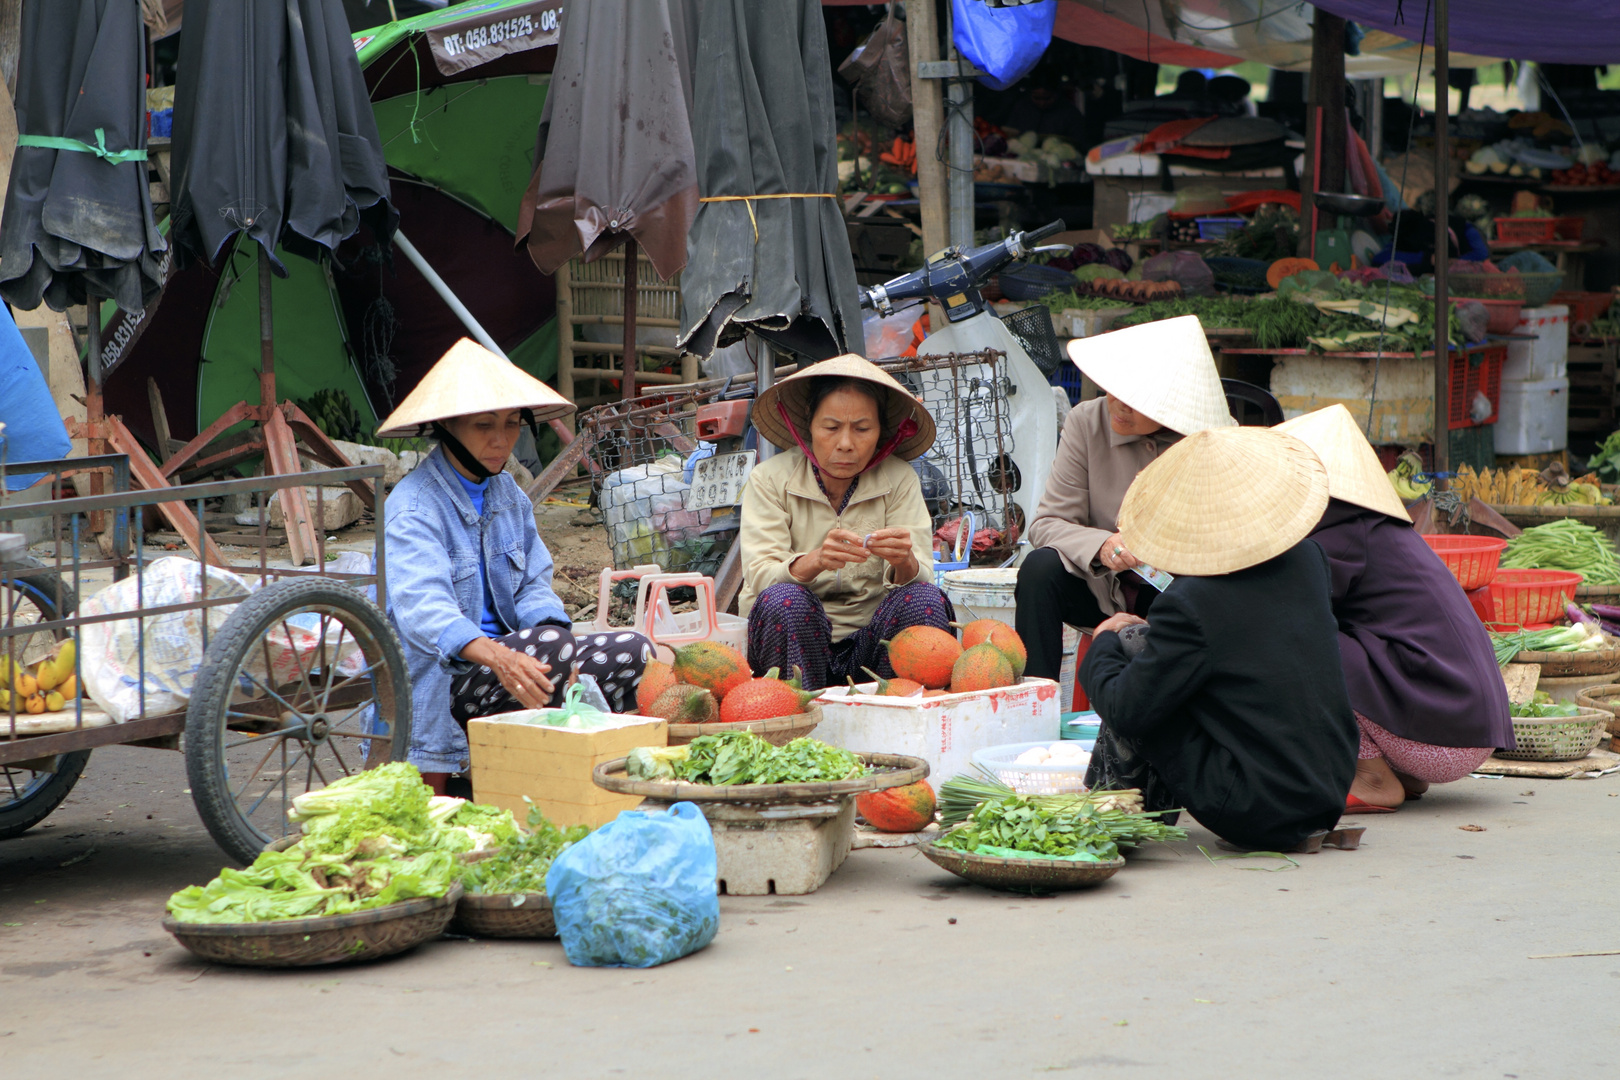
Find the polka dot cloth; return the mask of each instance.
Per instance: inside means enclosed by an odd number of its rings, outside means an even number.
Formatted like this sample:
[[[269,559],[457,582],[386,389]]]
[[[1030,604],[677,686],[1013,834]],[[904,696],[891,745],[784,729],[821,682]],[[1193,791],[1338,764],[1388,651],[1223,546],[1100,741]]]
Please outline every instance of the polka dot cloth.
[[[835,645],[831,642],[831,624],[821,600],[806,587],[789,582],[768,587],[754,602],[748,620],[748,660],[755,673],[762,674],[774,666],[787,673],[796,665],[804,670],[804,687],[812,690],[846,682],[847,677],[868,681],[861,668],[866,666],[886,679],[894,675],[882,643],[909,626],[927,625],[949,632],[955,612],[948,598],[930,582],[915,582],[889,592],[877,607],[869,623]]]
[[[574,667],[594,678],[615,712],[633,712],[635,690],[647,661],[653,656],[654,646],[645,636],[624,630],[575,636],[562,627],[541,625],[493,639],[499,644],[537,658],[550,666],[549,676],[557,686],[548,705],[560,706],[569,674]],[[452,680],[452,717],[463,726],[471,718],[524,709],[524,705],[510,694],[489,667],[478,666]]]
[[[1427,783],[1450,783],[1470,774],[1493,752],[1492,748],[1463,748],[1429,745],[1399,737],[1389,732],[1358,712],[1356,717],[1360,731],[1359,761],[1383,757],[1394,771]]]

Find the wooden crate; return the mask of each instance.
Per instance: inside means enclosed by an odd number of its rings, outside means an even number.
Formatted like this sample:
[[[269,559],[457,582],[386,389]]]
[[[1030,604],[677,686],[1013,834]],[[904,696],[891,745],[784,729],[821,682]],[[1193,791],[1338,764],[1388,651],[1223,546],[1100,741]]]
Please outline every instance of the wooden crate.
[[[640,804],[642,797],[613,793],[597,787],[590,778],[597,764],[624,756],[638,746],[667,746],[667,722],[654,718],[638,717],[623,726],[591,730],[579,730],[527,724],[499,718],[474,719],[468,723],[472,783],[476,800],[511,811],[521,823],[528,813],[525,795],[554,823],[563,827],[579,824],[597,827]]]
[[[1589,432],[1605,435],[1616,428],[1616,383],[1617,355],[1620,351],[1620,342],[1606,342],[1599,344],[1570,344],[1568,353],[1569,407],[1569,431],[1574,432]]]

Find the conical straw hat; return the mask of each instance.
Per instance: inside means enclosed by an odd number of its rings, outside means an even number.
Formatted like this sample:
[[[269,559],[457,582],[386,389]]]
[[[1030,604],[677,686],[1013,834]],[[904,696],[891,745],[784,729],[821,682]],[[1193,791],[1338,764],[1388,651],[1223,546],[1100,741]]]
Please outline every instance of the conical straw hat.
[[[1124,544],[1137,559],[1175,575],[1205,576],[1229,573],[1259,564],[1280,554],[1308,536],[1319,520],[1329,500],[1327,469],[1303,441],[1267,428],[1233,427],[1197,433],[1179,441],[1139,474],[1126,493],[1117,521]]]
[[[912,460],[926,452],[934,444],[936,433],[935,423],[925,407],[900,383],[870,361],[854,354],[847,354],[815,364],[784,379],[760,393],[753,408],[752,421],[761,436],[780,448],[791,449],[798,445],[780,414],[785,411],[801,439],[809,442],[811,421],[810,400],[811,380],[818,376],[853,378],[872,383],[881,389],[887,397],[879,448],[887,446],[907,418],[915,420],[917,431],[900,442],[893,453],[904,460]]]
[[[1402,502],[1394,490],[1383,467],[1353,416],[1343,404],[1336,404],[1276,425],[1275,430],[1291,434],[1311,447],[1327,469],[1331,497],[1405,521],[1411,520]]]
[[[1074,339],[1068,346],[1069,355],[1082,372],[1110,395],[1167,428],[1184,435],[1234,425],[1215,363],[1198,316],[1189,315],[1116,330],[1099,336]]]
[[[564,416],[577,409],[554,389],[479,344],[463,337],[442,357],[378,429],[377,437],[411,437],[434,420],[506,409],[532,409],[537,423]]]

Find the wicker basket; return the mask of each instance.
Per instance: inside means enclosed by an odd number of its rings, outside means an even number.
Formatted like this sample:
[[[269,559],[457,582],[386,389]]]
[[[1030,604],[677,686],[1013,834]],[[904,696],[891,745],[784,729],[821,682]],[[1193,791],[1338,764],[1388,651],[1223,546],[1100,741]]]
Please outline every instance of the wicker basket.
[[[1620,737],[1620,685],[1610,684],[1590,688],[1582,691],[1577,697],[1577,704],[1583,708],[1603,710],[1611,715],[1607,723],[1607,730],[1613,736]]]
[[[620,758],[601,763],[593,770],[592,779],[597,786],[616,793],[638,795],[667,802],[690,801],[701,805],[716,802],[766,805],[770,804],[825,802],[840,796],[853,795],[907,785],[927,777],[930,765],[919,756],[861,753],[856,755],[873,769],[866,775],[845,780],[779,784],[713,785],[674,781],[634,780],[625,773],[626,758]]]
[[[1608,725],[1614,715],[1602,709],[1582,708],[1580,714],[1572,717],[1526,718],[1515,717],[1512,721],[1518,749],[1496,751],[1497,757],[1515,760],[1554,761],[1569,761],[1583,759],[1606,738]]]
[[[796,738],[808,735],[819,725],[823,718],[819,705],[810,704],[804,713],[765,720],[730,723],[716,722],[705,724],[680,724],[672,723],[668,725],[668,745],[675,746],[689,743],[699,736],[729,731],[746,730],[754,732],[774,746],[784,746]]]
[[[971,882],[991,888],[1030,893],[1047,893],[1093,887],[1109,879],[1126,865],[1123,857],[1096,863],[995,857],[945,848],[927,842],[918,849],[935,864]]]
[[[1541,678],[1558,678],[1588,676],[1600,676],[1620,673],[1620,647],[1586,652],[1556,652],[1522,651],[1515,656],[1513,662],[1541,665]]]
[[[453,931],[479,937],[500,938],[556,938],[557,930],[550,897],[543,893],[517,894],[466,894],[458,901],[451,927]]]
[[[162,925],[184,946],[203,959],[219,963],[263,967],[299,967],[368,960],[398,953],[439,936],[450,922],[464,890],[456,883],[443,897],[414,899],[351,914],[247,923],[216,924],[179,922],[169,916]]]

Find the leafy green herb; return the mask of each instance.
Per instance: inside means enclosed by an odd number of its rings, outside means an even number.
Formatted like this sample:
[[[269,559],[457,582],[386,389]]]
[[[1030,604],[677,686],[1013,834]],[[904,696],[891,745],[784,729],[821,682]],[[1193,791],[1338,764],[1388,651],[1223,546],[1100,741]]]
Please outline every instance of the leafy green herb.
[[[1088,808],[1093,812],[1093,819],[1119,847],[1131,848],[1147,842],[1166,842],[1187,839],[1186,830],[1161,822],[1162,812],[1142,813],[1140,793],[1134,789],[1123,791],[1099,790],[1080,793],[1026,796],[1028,801],[1050,811],[1065,814]],[[982,805],[1000,802],[1016,794],[1012,789],[993,777],[958,775],[942,784],[939,791],[942,824],[948,828],[966,820]]]
[[[966,821],[937,841],[938,846],[969,853],[998,848],[1059,858],[1078,855],[1091,855],[1102,862],[1118,858],[1118,848],[1106,827],[1098,820],[1100,812],[1093,804],[1083,803],[1065,808],[1048,807],[1032,799],[1013,795],[996,802],[987,802],[977,807]]]
[[[544,893],[546,876],[554,859],[563,851],[586,836],[591,829],[583,825],[562,829],[549,821],[537,807],[531,807],[527,816],[527,831],[504,843],[494,855],[482,860],[465,864],[460,871],[460,879],[468,892],[484,894]]]
[[[865,774],[867,768],[855,754],[804,736],[778,748],[749,730],[699,736],[689,744],[684,759],[672,765],[675,778],[689,782],[717,785],[797,783],[840,780]]]

